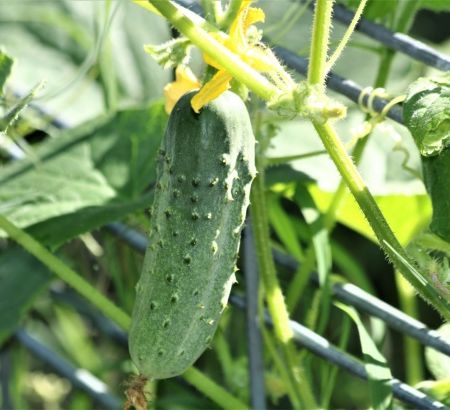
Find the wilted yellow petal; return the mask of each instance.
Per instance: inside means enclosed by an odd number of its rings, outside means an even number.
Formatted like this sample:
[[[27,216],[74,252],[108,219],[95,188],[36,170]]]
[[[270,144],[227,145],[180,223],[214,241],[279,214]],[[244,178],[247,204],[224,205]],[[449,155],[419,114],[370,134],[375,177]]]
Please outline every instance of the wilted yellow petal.
[[[248,8],[252,1],[250,0],[244,0],[241,4],[239,11],[230,27],[229,34],[230,32],[230,45],[234,45],[238,49],[246,45],[245,31],[243,28],[245,19],[247,14]]]
[[[186,93],[201,86],[198,80],[195,75],[188,67],[180,65],[176,69],[176,81],[168,84],[164,87],[165,103],[165,109],[167,113],[170,113],[178,100]]]
[[[250,26],[258,22],[263,22],[265,19],[265,15],[262,9],[249,7],[252,2],[253,1],[245,0],[241,3],[240,9],[237,15],[230,28],[230,37],[236,48],[244,51],[247,46],[247,37],[246,39],[247,32]]]
[[[254,8],[250,7],[248,9],[243,22],[243,28],[244,32],[246,32],[250,26],[258,22],[264,22],[265,20],[265,15],[263,10],[259,8]]]
[[[191,100],[191,105],[194,111],[197,113],[199,112],[201,108],[209,102],[213,100],[228,89],[232,76],[224,70],[220,70],[211,78]]]

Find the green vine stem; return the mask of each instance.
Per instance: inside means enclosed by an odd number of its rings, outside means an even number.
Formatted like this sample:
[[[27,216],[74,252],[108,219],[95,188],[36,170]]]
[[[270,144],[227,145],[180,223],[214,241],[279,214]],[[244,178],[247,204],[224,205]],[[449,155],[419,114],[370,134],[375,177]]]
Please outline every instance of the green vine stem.
[[[51,271],[80,294],[107,317],[117,324],[121,328],[126,331],[130,329],[131,320],[130,316],[112,302],[62,261],[51,253],[42,245],[31,236],[16,226],[2,215],[0,213],[0,229],[5,231],[7,235],[40,261]],[[247,405],[236,398],[192,366],[182,376],[197,389],[219,405],[226,409],[248,409]]]
[[[446,254],[450,259],[450,244],[436,235],[430,232],[428,232],[423,234],[417,239],[417,243],[423,247],[436,250]]]
[[[442,299],[434,288],[428,283],[421,280],[411,272],[409,266],[414,266],[414,263],[400,244],[392,231],[349,156],[348,156],[342,143],[332,126],[328,123],[324,124],[314,123],[314,126],[327,150],[358,204],[367,218],[381,246],[395,266],[426,300],[430,301],[446,320],[450,320],[450,301]]]
[[[418,341],[410,337],[403,335],[404,358],[405,364],[406,382],[411,385],[415,385],[419,382],[424,379],[422,360],[422,346]],[[418,308],[413,288],[397,270],[395,273],[395,278],[399,299],[399,304],[402,311],[413,317],[418,318]]]
[[[376,203],[358,172],[354,164],[346,152],[342,143],[332,126],[328,123],[324,124],[312,122],[330,156],[334,162],[344,180],[367,219],[379,241],[379,243],[396,267],[413,286],[418,290],[422,297],[431,302],[444,318],[450,319],[450,301],[443,299],[429,283],[414,275],[409,267],[414,266],[414,262],[402,247],[393,233]],[[331,25],[332,6],[333,0],[317,0],[313,25],[313,35],[308,75],[308,81],[310,85],[317,85],[324,87],[326,72],[326,59]],[[339,195],[345,195],[343,190]],[[361,155],[364,146],[361,146]],[[400,19],[404,21],[411,19]]]
[[[396,25],[395,30],[403,33],[408,32],[413,22],[415,16],[423,0],[411,0],[404,4]]]
[[[243,410],[248,409],[248,406],[225,390],[211,379],[194,367],[191,367],[182,375],[184,379],[205,395],[225,409],[232,410]]]
[[[332,55],[327,62],[325,70],[325,75],[328,74],[342,53],[348,42],[364,10],[367,0],[361,0],[355,13],[353,18],[348,27],[343,37],[339,43],[336,49]]]
[[[315,254],[313,246],[309,246],[305,253],[305,257],[290,286],[286,297],[286,301],[290,312],[294,312],[304,288],[307,284],[309,273],[315,268]],[[345,199],[347,188],[345,181],[341,179],[337,189],[325,214],[324,221],[324,225],[328,231],[332,231],[336,222],[337,214]],[[393,58],[394,53],[390,52],[382,54],[375,81],[374,82],[374,88],[385,87]],[[360,162],[370,135],[358,140],[352,152],[352,158],[357,166]],[[370,118],[367,114],[366,121]]]
[[[276,340],[272,333],[270,333],[266,327],[266,324],[261,319],[260,327],[264,342],[264,346],[268,351],[279,374],[281,379],[285,382],[287,391],[290,398],[293,404],[293,408],[301,408],[301,405],[296,398],[297,396],[296,387],[289,382],[290,378],[288,368],[285,363],[277,349],[277,345]],[[264,309],[260,307],[260,319],[264,314]]]
[[[307,408],[316,408],[315,400],[306,379],[299,382],[291,366],[296,362],[295,352],[295,348],[293,344],[293,333],[289,324],[289,317],[282,291],[277,278],[276,271],[271,251],[268,218],[266,204],[264,178],[264,169],[259,166],[258,174],[253,183],[251,193],[251,210],[252,220],[255,242],[256,254],[268,307],[272,319],[276,337],[281,346],[282,356],[286,365],[289,376],[290,382],[294,387],[293,391],[298,391],[300,394],[297,403],[293,403],[297,409],[301,403]]]
[[[225,29],[229,27],[234,20],[240,9],[243,0],[229,0],[229,2],[226,10],[221,17],[218,22],[218,24],[221,29]]]
[[[317,85],[321,91],[325,92],[325,85],[328,45],[332,19],[331,18],[334,0],[317,0],[316,3],[313,24],[313,30],[308,71],[307,79],[309,84],[313,86]]]

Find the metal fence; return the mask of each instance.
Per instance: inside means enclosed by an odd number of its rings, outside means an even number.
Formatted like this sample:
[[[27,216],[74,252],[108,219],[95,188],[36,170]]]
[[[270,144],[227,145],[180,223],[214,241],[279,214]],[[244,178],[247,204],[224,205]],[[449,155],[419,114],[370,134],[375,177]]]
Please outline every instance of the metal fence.
[[[251,404],[254,409],[266,409],[263,374],[263,348],[257,315],[257,301],[258,275],[253,242],[249,223],[243,233],[241,254],[247,290],[245,298],[233,293],[229,302],[245,310],[247,328],[249,365]],[[352,284],[333,284],[332,289],[333,297],[367,314],[383,321],[387,326],[413,338],[423,345],[431,347],[450,357],[450,343],[442,338],[439,334],[420,322]],[[102,406],[109,409],[115,409],[120,407],[121,400],[110,393],[104,384],[83,369],[79,369],[34,338],[21,328],[14,337],[33,354],[90,396]],[[387,47],[443,71],[450,71],[450,57],[439,53],[423,43],[401,33],[393,33],[381,25],[369,21],[362,18],[356,28],[359,32],[376,40]],[[323,337],[291,319],[290,323],[296,342],[316,355],[361,379],[367,379],[367,374],[361,361],[336,347]],[[51,293],[54,298],[62,298],[95,321],[99,329],[121,344],[127,345],[127,335],[121,331],[110,321],[91,309],[78,295],[65,291],[53,289]],[[392,379],[390,383],[395,397],[414,408],[427,409],[445,409],[444,405],[412,387],[396,379]],[[140,233],[121,223],[117,222],[107,225],[107,229],[138,252],[143,253],[147,246],[147,238]],[[327,84],[329,88],[357,103],[363,88],[349,79],[330,73]],[[273,48],[278,57],[290,68],[301,74],[306,75],[308,64],[307,60],[282,47],[274,45]],[[336,21],[347,24],[352,20],[353,12],[340,5],[335,5],[333,16]],[[275,260],[278,265],[293,271],[297,270],[297,262],[287,255],[274,251]],[[7,353],[1,353],[0,360],[3,369],[0,373],[4,402],[7,395],[8,378],[4,370],[8,368],[8,360]],[[401,107],[395,106],[388,112],[387,116],[398,123],[402,123]],[[376,96],[372,103],[374,110],[381,112],[388,102]],[[198,13],[202,12],[194,1],[183,0],[178,2]],[[59,128],[65,128],[65,123],[55,118],[51,124]],[[313,285],[318,285],[317,277],[313,275],[310,280]],[[33,105],[35,110],[48,115],[43,109]],[[266,323],[270,324],[270,317],[266,312],[265,319]],[[367,102],[367,95],[362,102]]]

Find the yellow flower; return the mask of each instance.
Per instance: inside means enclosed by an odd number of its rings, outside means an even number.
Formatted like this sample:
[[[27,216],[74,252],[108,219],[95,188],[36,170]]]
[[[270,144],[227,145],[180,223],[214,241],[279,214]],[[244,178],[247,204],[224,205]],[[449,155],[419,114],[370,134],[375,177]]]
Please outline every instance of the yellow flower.
[[[164,93],[166,101],[165,104],[165,110],[169,115],[178,100],[186,93],[194,89],[198,89],[201,85],[193,72],[187,66],[179,65],[176,69],[176,81],[168,84],[164,88]]]
[[[260,71],[267,71],[273,69],[273,61],[271,57],[271,53],[266,53],[267,50],[258,45],[259,38],[252,40],[249,34],[250,30],[254,23],[264,21],[265,17],[264,13],[261,9],[249,7],[253,0],[244,0],[237,15],[230,28],[229,35],[222,33],[210,33],[215,39],[221,43],[241,59],[254,68]],[[192,99],[191,104],[195,112],[199,112],[201,108],[209,102],[217,97],[229,88],[232,77],[225,69],[218,64],[205,53],[204,58],[205,62],[218,70],[216,74],[211,78]]]
[[[229,34],[218,32],[208,33],[227,48],[240,59],[258,71],[267,73],[278,86],[282,86],[291,81],[286,74],[270,49],[264,47],[260,42],[260,35],[254,27],[255,23],[264,21],[265,17],[264,13],[260,8],[249,7],[253,0],[244,0],[241,4],[239,11],[229,30]],[[204,52],[203,56],[205,63],[218,70],[215,74],[200,90],[191,100],[192,109],[198,113],[202,107],[230,88],[230,83],[233,78],[228,72],[213,59]],[[176,81],[167,85],[164,90],[166,98],[166,110],[169,114],[179,98],[187,92],[200,87],[198,80],[187,66],[178,66],[176,70]]]

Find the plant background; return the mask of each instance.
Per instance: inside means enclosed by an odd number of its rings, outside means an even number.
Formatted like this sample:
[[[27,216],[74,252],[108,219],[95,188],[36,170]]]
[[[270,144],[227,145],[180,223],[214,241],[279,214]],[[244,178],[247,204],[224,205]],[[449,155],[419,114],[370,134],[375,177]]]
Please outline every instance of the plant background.
[[[127,223],[146,233],[148,222],[144,209],[150,198],[149,183],[154,177],[153,161],[166,118],[161,106],[162,86],[171,79],[171,71],[163,71],[143,50],[143,43],[159,44],[170,38],[170,30],[163,20],[127,2],[83,2],[63,0],[57,2],[0,2],[0,36],[2,49],[16,61],[3,98],[6,108],[43,79],[46,85],[33,101],[48,115],[28,107],[7,134],[20,145],[28,160],[24,163],[11,165],[5,155],[0,170],[0,210],[57,252],[68,263],[126,310],[131,311],[134,296],[133,289],[140,270],[141,257],[100,227],[108,221],[125,218]],[[50,276],[40,264],[22,251],[2,241],[0,258],[0,308],[0,341],[13,362],[12,400],[16,408],[92,408],[91,398],[78,391],[29,354],[16,341],[7,339],[19,319],[27,316],[24,326],[62,355],[97,375],[120,396],[123,381],[132,369],[126,349],[119,347],[62,298],[55,297],[62,284],[52,281],[53,294],[49,292]],[[390,122],[377,128],[369,143],[360,167],[361,173],[380,203],[396,233],[406,243],[416,231],[427,225],[431,211],[422,183],[401,167],[403,153],[393,150],[398,137],[411,154],[409,165],[418,170],[420,163],[410,135],[400,126]],[[397,291],[393,274],[382,253],[371,240],[370,230],[354,202],[349,199],[339,214],[339,225],[331,239],[343,255],[334,268],[393,305],[398,306]],[[247,399],[246,343],[243,337],[244,316],[231,307],[222,321],[214,347],[199,360],[201,368],[228,387],[237,396]],[[302,55],[308,54],[312,16],[307,10],[289,31],[279,24],[293,3],[260,0],[259,4],[266,12],[265,33],[278,43]],[[379,45],[356,32],[334,71],[364,86],[373,84],[378,58],[366,49]],[[311,126],[302,120],[277,120],[278,130],[268,154],[275,157],[318,150],[322,147]],[[303,172],[317,181],[314,197],[319,207],[325,207],[340,177],[325,155],[291,163],[292,169]],[[185,384],[171,380],[158,384],[158,408],[211,408],[212,404]],[[450,15],[422,11],[418,16],[411,34],[431,42],[434,48],[450,54],[450,36],[446,22]],[[386,330],[378,321],[371,321],[371,335],[389,362],[395,377],[406,378],[400,335]],[[431,74],[432,69],[397,54],[386,89],[393,95],[404,93],[407,85],[419,76]],[[338,375],[341,388],[334,391],[332,406],[359,408],[369,405],[367,385],[343,372]],[[293,223],[299,216],[292,203],[272,193],[271,212]],[[337,126],[341,134],[350,142],[350,130],[362,121],[363,115],[357,106],[342,99],[349,107],[349,116]],[[435,328],[440,322],[436,314],[420,301],[420,320]],[[275,400],[283,391],[279,376],[274,372],[267,375],[268,390]],[[313,291],[305,295],[297,314],[302,321],[310,320],[307,309],[314,299]],[[329,340],[336,341],[342,316],[333,310],[330,322],[338,326],[324,331]],[[48,165],[34,170],[35,149],[48,152]],[[348,351],[359,355],[357,331],[352,329]],[[50,122],[55,117],[73,131],[58,131]],[[333,38],[337,42],[343,34],[343,27],[335,23]],[[194,70],[200,74],[201,64],[198,54],[193,57]],[[287,286],[290,275],[281,271],[282,285]],[[275,226],[274,240],[286,246]],[[226,368],[222,354],[231,354],[231,362]],[[282,191],[287,187],[278,183],[273,192]],[[322,363],[309,354],[310,363]],[[92,234],[77,235],[92,228]],[[284,398],[279,398],[278,407],[282,408]],[[14,293],[16,300],[12,307],[11,298]],[[227,349],[220,348],[222,338]]]

